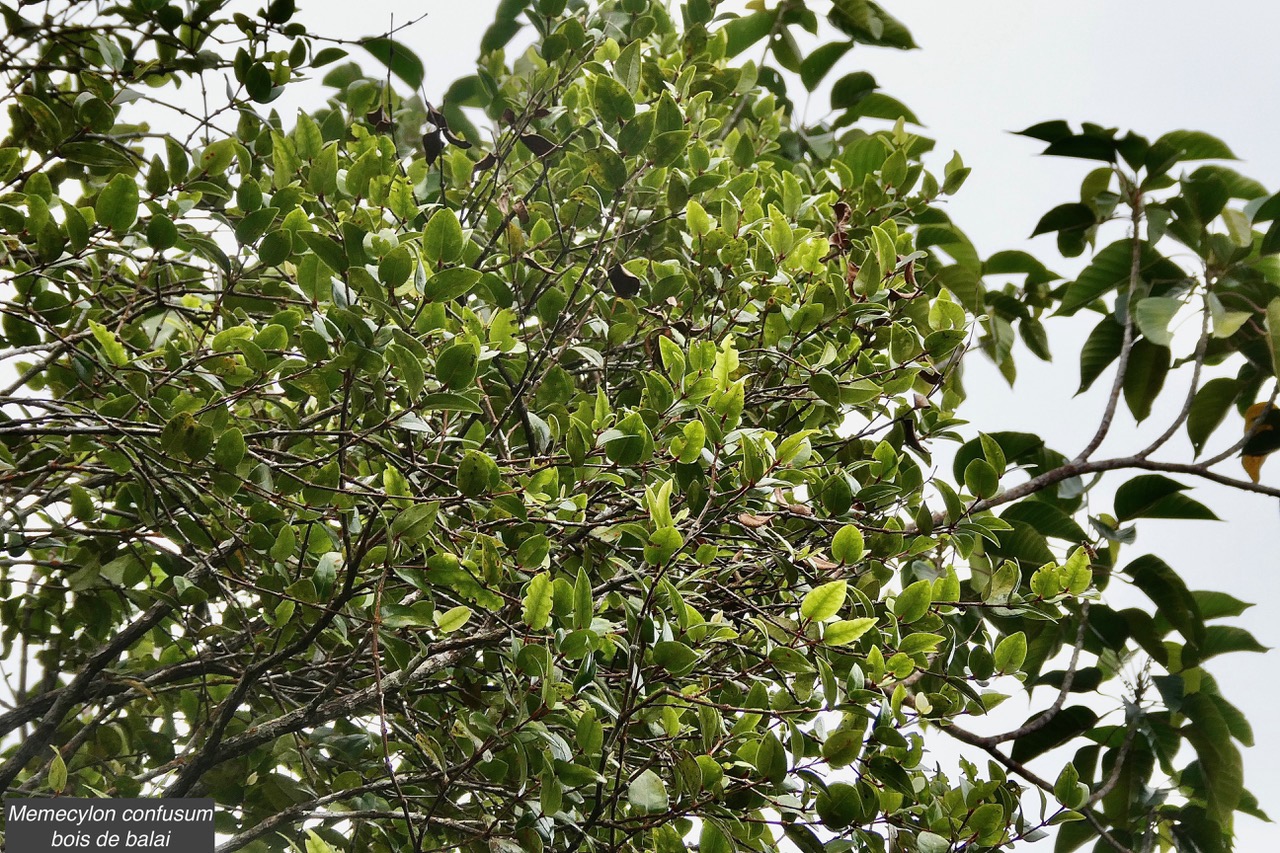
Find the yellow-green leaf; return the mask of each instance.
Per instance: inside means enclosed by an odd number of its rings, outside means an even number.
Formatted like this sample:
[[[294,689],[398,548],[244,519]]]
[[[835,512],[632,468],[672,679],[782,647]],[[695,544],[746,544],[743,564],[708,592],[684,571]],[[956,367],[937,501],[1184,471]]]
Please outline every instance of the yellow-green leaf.
[[[847,591],[847,582],[843,580],[836,580],[822,585],[810,591],[805,597],[801,606],[801,614],[803,618],[814,621],[824,621],[833,617],[837,614],[845,602]]]
[[[840,620],[827,625],[824,631],[823,640],[827,645],[846,645],[859,639],[876,624],[877,620],[871,617],[861,617],[850,620]]]
[[[434,616],[437,627],[444,633],[450,633],[464,626],[471,616],[471,609],[466,606],[457,606],[445,612],[437,612]]]
[[[550,574],[544,571],[534,577],[530,582],[525,596],[523,600],[523,621],[532,631],[540,631],[545,629],[548,623],[553,603],[553,587]]]

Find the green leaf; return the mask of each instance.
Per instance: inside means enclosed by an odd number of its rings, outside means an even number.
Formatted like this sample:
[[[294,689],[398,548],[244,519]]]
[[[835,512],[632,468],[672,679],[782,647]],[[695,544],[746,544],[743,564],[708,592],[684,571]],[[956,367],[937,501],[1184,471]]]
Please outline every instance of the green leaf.
[[[1212,820],[1227,824],[1240,801],[1243,793],[1243,769],[1240,753],[1233,743],[1227,722],[1211,697],[1204,693],[1193,693],[1183,697],[1182,711],[1191,722],[1182,729],[1183,736],[1194,748],[1202,768],[1202,778],[1206,791],[1207,811]]]
[[[711,232],[714,226],[711,219],[701,204],[692,199],[687,202],[686,209],[686,219],[689,231],[695,238],[702,238]]]
[[[979,440],[983,453],[984,458],[988,461],[997,475],[1001,475],[1006,471],[1008,463],[1002,447],[994,437],[984,433],[979,433]]]
[[[699,853],[735,853],[736,847],[731,839],[714,820],[703,819],[699,836],[698,849]]]
[[[1150,415],[1153,403],[1163,387],[1170,365],[1171,354],[1167,347],[1159,346],[1144,339],[1139,339],[1132,348],[1123,383],[1125,401],[1137,421],[1142,422]]]
[[[841,126],[863,117],[884,119],[895,122],[900,118],[907,122],[919,125],[921,122],[914,112],[899,100],[879,91],[875,91],[867,94],[843,113],[837,124]],[[943,192],[950,193],[956,191],[970,171],[966,168],[953,173],[947,180]]]
[[[864,538],[860,530],[855,525],[844,525],[833,537],[831,549],[833,559],[843,564],[857,563],[862,557],[864,552]]]
[[[1137,476],[1120,486],[1115,495],[1115,516],[1121,522],[1138,518],[1160,518],[1218,520],[1217,516],[1205,506],[1180,494],[1188,487],[1162,475],[1151,474]]]
[[[878,88],[876,81],[870,73],[863,71],[849,73],[840,79],[833,85],[831,93],[831,108],[836,111],[854,106],[861,100]]]
[[[1065,231],[1083,231],[1097,224],[1097,215],[1090,206],[1078,202],[1059,205],[1043,215],[1030,236],[1034,237],[1046,233]]]
[[[1042,154],[1048,156],[1058,156],[1094,160],[1111,163],[1116,162],[1117,144],[1113,139],[1100,136],[1084,134],[1086,135],[1074,135],[1051,142]]]
[[[56,794],[61,794],[66,788],[68,780],[68,769],[60,752],[55,746],[50,746],[54,756],[50,763],[47,779],[48,787]]]
[[[1259,642],[1249,631],[1235,626],[1221,625],[1205,626],[1203,637],[1196,646],[1198,653],[1196,659],[1198,663],[1221,654],[1240,652],[1265,653],[1270,649]]]
[[[1057,800],[1068,808],[1078,808],[1084,804],[1089,795],[1089,788],[1080,784],[1078,772],[1073,764],[1068,763],[1059,774],[1054,786],[1054,794]]]
[[[989,433],[989,437],[997,442],[1006,459],[1006,464],[1017,465],[1035,461],[1043,452],[1044,440],[1035,434],[1006,431]],[[985,458],[983,446],[979,438],[965,443],[957,453],[953,465],[953,474],[956,479],[963,480],[966,467],[972,459]]]
[[[826,76],[837,61],[854,46],[852,41],[830,42],[809,53],[802,61],[800,67],[801,80],[806,90],[812,92]]]
[[[1014,741],[1012,752],[1013,759],[1020,762],[1026,762],[1094,728],[1098,720],[1098,715],[1092,709],[1082,706],[1069,706],[1061,710],[1037,730]],[[1038,712],[1031,719],[1036,719],[1041,716]]]
[[[124,366],[128,364],[130,359],[123,345],[117,336],[103,325],[89,319],[88,324],[96,341],[112,363],[117,366]]]
[[[786,753],[780,741],[772,732],[766,732],[758,743],[755,759],[755,764],[758,771],[762,776],[775,786],[783,782],[787,774],[787,760]]]
[[[433,213],[424,231],[422,246],[424,260],[431,266],[452,263],[460,259],[464,246],[463,230],[455,212],[448,207],[440,209]]]
[[[815,805],[817,813],[823,825],[829,829],[837,830],[845,828],[855,822],[862,814],[863,809],[858,790],[855,786],[842,782],[835,782],[827,786],[825,790],[819,790]]]
[[[31,119],[48,142],[55,144],[62,141],[64,137],[62,125],[55,112],[43,101],[31,95],[20,93],[14,96],[18,104]]]
[[[499,476],[496,464],[491,457],[481,451],[467,450],[458,466],[456,480],[459,491],[469,497],[475,497],[487,491],[497,484]]]
[[[652,769],[647,769],[628,784],[628,801],[634,809],[646,813],[658,813],[665,812],[668,808],[668,796],[666,787],[661,778]]]
[[[88,521],[94,519],[97,515],[97,509],[88,491],[78,484],[71,484],[69,488],[70,502],[73,517],[81,520]]]
[[[682,435],[671,445],[680,463],[691,464],[697,462],[700,458],[705,445],[706,431],[703,423],[699,420],[691,420],[683,426]]]
[[[846,645],[856,641],[875,626],[877,619],[870,617],[861,617],[851,620],[842,620],[831,623],[825,627],[823,635],[823,642],[832,646]]]
[[[318,196],[330,196],[336,193],[338,189],[338,166],[337,143],[330,143],[322,148],[311,165],[308,175],[308,188]]]
[[[723,29],[727,36],[726,58],[733,58],[769,34],[782,10],[760,11],[730,20]]]
[[[456,267],[440,271],[429,278],[424,287],[424,295],[429,302],[444,302],[461,297],[471,292],[480,280],[482,276],[478,270],[462,267]]]
[[[471,414],[483,414],[482,410],[472,395],[443,392],[425,395],[418,403],[418,408],[425,411],[448,411],[463,412]],[[404,427],[403,418],[397,423]]]
[[[974,459],[968,463],[963,474],[966,487],[971,493],[980,498],[989,498],[996,494],[999,487],[999,475],[990,463],[983,459]]]
[[[906,587],[895,599],[893,605],[893,613],[904,623],[909,624],[919,620],[927,613],[932,601],[932,583],[928,580],[919,580]]]
[[[624,86],[612,77],[597,75],[592,80],[590,89],[593,104],[601,120],[607,124],[613,124],[631,119],[635,114],[635,103],[631,95]]]
[[[478,353],[475,345],[468,340],[448,346],[437,358],[435,368],[435,376],[440,383],[451,390],[460,390],[471,385],[477,375],[478,361]]]
[[[305,847],[305,853],[336,853],[335,849],[327,842],[323,839],[313,830],[308,829],[306,832]]]
[[[644,550],[645,561],[654,566],[662,566],[669,562],[685,543],[682,534],[673,526],[658,528],[650,536]]]
[[[421,87],[425,77],[425,69],[423,63],[414,52],[400,42],[386,37],[366,37],[359,40],[359,44],[409,86],[412,91]]]
[[[885,755],[876,755],[867,762],[868,768],[873,776],[892,789],[906,796],[915,796],[914,786],[909,775],[901,762]],[[885,732],[897,735],[898,745],[904,747],[908,744],[905,740],[892,726],[882,726],[877,733],[877,737],[883,737]]]
[[[246,453],[246,443],[241,431],[236,428],[229,428],[220,435],[214,449],[214,460],[219,467],[233,473]]]
[[[118,174],[101,190],[95,205],[96,218],[99,223],[118,233],[128,230],[137,219],[140,201],[138,185],[131,175]]]
[[[1203,638],[1205,629],[1196,599],[1187,588],[1182,578],[1163,561],[1152,555],[1143,555],[1125,567],[1124,572],[1132,577],[1134,585],[1144,592],[1155,604],[1160,614],[1189,641],[1198,644]]]
[[[638,40],[632,42],[622,49],[618,59],[614,61],[614,72],[615,76],[629,94],[634,97],[638,90],[643,62],[641,54],[642,42]]]
[[[604,447],[607,458],[618,465],[633,466],[642,463],[652,454],[653,446],[652,435],[639,412],[631,412],[620,421],[615,428],[601,435],[600,440]]]
[[[550,574],[545,571],[533,577],[529,583],[523,602],[522,620],[533,632],[542,631],[547,627],[553,606],[552,583]]]
[[[1196,392],[1189,411],[1186,426],[1189,438],[1197,456],[1203,451],[1204,446],[1213,433],[1220,425],[1242,390],[1242,386],[1239,380],[1224,377],[1220,377],[1208,381]]]
[[[835,580],[817,587],[806,594],[801,606],[801,615],[804,619],[821,622],[834,617],[844,605],[847,592],[847,582],[843,580]]]
[[[1005,674],[1017,672],[1025,660],[1028,648],[1026,635],[1021,630],[1002,639],[996,647],[993,657],[995,666],[998,672]]]
[[[829,19],[832,24],[861,43],[904,50],[917,47],[908,29],[879,5],[869,0],[835,0]]]
[[[919,833],[916,838],[916,845],[919,853],[948,853],[951,849],[951,842],[942,836],[930,831],[926,830]]]
[[[822,745],[822,758],[834,768],[849,766],[856,761],[862,750],[863,742],[863,735],[859,732],[846,729],[841,729],[832,733]]]
[[[295,236],[310,248],[325,265],[331,270],[338,273],[345,272],[349,266],[349,260],[341,244],[335,239],[318,232],[300,229],[295,232]]]
[[[1174,317],[1184,304],[1181,299],[1168,297],[1149,297],[1139,301],[1134,310],[1134,319],[1137,326],[1151,342],[1164,347],[1170,346],[1172,339],[1172,333],[1169,326]]]
[[[1069,283],[1057,314],[1072,315],[1102,296],[1129,282],[1132,264],[1132,245],[1130,240],[1122,239],[1110,244],[1096,254],[1089,265],[1073,282]],[[1141,273],[1146,280],[1170,281],[1184,278],[1185,274],[1175,265],[1144,242],[1139,261]]]
[[[686,644],[678,641],[662,641],[655,645],[653,651],[653,659],[654,663],[676,676],[687,675],[696,666],[700,659],[698,654]]]
[[[1228,338],[1235,334],[1254,315],[1249,311],[1227,311],[1216,294],[1210,294],[1208,299],[1209,303],[1212,323],[1212,335],[1216,338]]]
[[[463,627],[470,618],[472,610],[466,606],[460,605],[442,613],[437,611],[434,618],[437,626],[442,633],[451,633]]]
[[[1273,375],[1280,378],[1280,297],[1276,297],[1267,305],[1265,320],[1265,325],[1268,335],[1273,368]]]
[[[1018,502],[1009,507],[1001,516],[1006,522],[1026,524],[1043,536],[1050,536],[1072,543],[1081,543],[1089,538],[1079,524],[1068,513],[1045,501],[1032,500]]]
[[[390,532],[393,538],[403,538],[413,542],[419,542],[426,539],[436,519],[439,509],[439,503],[416,503],[397,514],[390,527]],[[292,547],[289,547],[285,555],[292,553]]]
[[[1172,150],[1177,152],[1177,161],[1187,161],[1214,159],[1233,160],[1237,158],[1228,146],[1217,138],[1206,133],[1198,131],[1179,130],[1166,133],[1157,140],[1152,146],[1167,146]]]

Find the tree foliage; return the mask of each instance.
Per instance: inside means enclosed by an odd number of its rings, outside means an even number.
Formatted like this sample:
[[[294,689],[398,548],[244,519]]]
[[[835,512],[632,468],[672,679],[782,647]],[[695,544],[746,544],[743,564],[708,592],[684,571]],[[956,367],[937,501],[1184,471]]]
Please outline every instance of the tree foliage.
[[[136,1],[92,9],[72,2],[39,18],[6,6],[2,68],[10,123],[0,150],[0,257],[5,375],[0,394],[1,656],[21,663],[12,707],[0,713],[0,788],[12,792],[214,797],[224,850],[284,850],[322,850],[776,850],[990,849],[1057,830],[1057,850],[1229,850],[1236,813],[1262,814],[1241,778],[1251,728],[1204,667],[1216,655],[1262,648],[1228,620],[1249,606],[1221,592],[1188,589],[1174,565],[1127,551],[1136,518],[1214,519],[1187,491],[1195,477],[1280,496],[1221,467],[1260,432],[1222,439],[1217,428],[1274,395],[1280,340],[1280,198],[1222,164],[1232,151],[1207,133],[1177,131],[1158,138],[1051,121],[1023,131],[1052,154],[1093,160],[1078,200],[1053,208],[1035,228],[1090,264],[1069,282],[1023,251],[981,256],[939,204],[969,173],[958,155],[935,174],[914,115],[865,72],[834,74],[854,44],[911,49],[908,29],[874,2],[837,0],[825,24],[800,0],[732,16],[708,1],[502,2],[473,73],[433,105],[420,92],[426,68],[397,32],[353,40],[307,30],[289,0],[243,15],[218,2]],[[1072,457],[1030,433],[965,431],[961,366],[983,350],[1013,382],[1015,345],[1048,359],[1048,316],[1098,315],[1080,357],[1081,389],[1112,376],[1108,407]],[[1186,402],[1148,446],[1114,458],[1096,456],[1121,402],[1143,421],[1168,383]],[[830,82],[830,117],[804,125],[790,97]],[[1011,694],[1026,692],[1035,712],[1008,732],[985,718]],[[270,103],[319,81],[328,101],[282,116]],[[1152,605],[1114,610],[1104,592],[1132,584]],[[1202,460],[1155,458],[1184,428]],[[944,770],[928,751],[952,740],[967,758]],[[1111,504],[1091,497],[1102,472],[1124,480]],[[837,39],[803,56],[794,35],[802,29]]]

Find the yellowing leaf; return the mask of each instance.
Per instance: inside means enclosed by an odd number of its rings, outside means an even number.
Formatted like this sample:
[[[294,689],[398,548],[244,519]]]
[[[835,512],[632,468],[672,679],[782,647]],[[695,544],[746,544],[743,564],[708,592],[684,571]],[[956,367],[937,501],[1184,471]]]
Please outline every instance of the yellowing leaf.
[[[847,593],[847,582],[843,580],[836,580],[822,585],[810,591],[805,597],[802,603],[801,612],[802,617],[808,620],[822,622],[835,616],[844,604]]]
[[[828,645],[847,645],[859,639],[876,624],[877,619],[869,617],[861,617],[851,620],[840,620],[827,625],[824,631],[823,641]]]
[[[464,626],[471,616],[471,609],[466,606],[457,606],[445,612],[437,612],[434,617],[437,627],[444,633],[450,633]]]

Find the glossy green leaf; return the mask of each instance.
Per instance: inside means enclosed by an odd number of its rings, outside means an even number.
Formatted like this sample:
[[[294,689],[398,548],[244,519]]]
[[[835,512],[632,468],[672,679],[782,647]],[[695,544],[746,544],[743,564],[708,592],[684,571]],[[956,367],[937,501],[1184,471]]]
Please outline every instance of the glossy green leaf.
[[[130,228],[137,219],[140,201],[138,186],[134,179],[126,174],[117,174],[100,192],[94,209],[99,223],[116,232],[123,232]]]
[[[843,580],[835,580],[815,588],[805,595],[801,607],[801,616],[808,620],[821,622],[834,617],[844,605],[847,591],[847,583]]]
[[[932,603],[932,585],[930,581],[920,580],[909,585],[895,598],[893,606],[893,612],[898,619],[907,624],[914,623],[925,615]]]
[[[1125,401],[1136,420],[1141,422],[1151,414],[1152,407],[1163,386],[1170,367],[1171,354],[1168,348],[1154,344],[1144,339],[1139,339],[1133,346],[1125,373],[1123,387]]]

